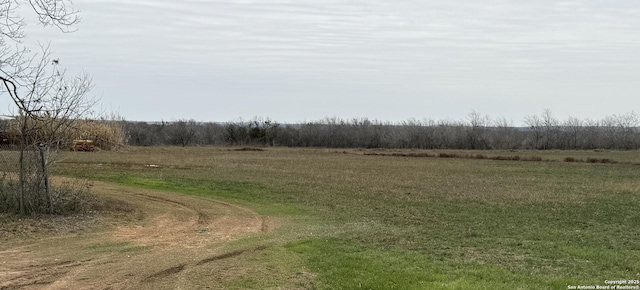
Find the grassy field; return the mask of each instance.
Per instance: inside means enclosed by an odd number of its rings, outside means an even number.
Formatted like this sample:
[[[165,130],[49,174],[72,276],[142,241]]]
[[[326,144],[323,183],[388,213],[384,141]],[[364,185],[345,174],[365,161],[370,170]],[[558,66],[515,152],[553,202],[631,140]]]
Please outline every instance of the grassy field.
[[[282,221],[280,229],[264,237],[249,237],[235,243],[237,247],[267,245],[267,249],[254,255],[238,256],[238,263],[251,264],[251,270],[226,285],[230,288],[273,288],[295,276],[302,288],[343,289],[566,289],[570,285],[604,285],[605,280],[640,279],[640,164],[640,152],[548,151],[485,151],[479,152],[447,151],[456,154],[482,154],[488,156],[535,156],[547,161],[522,161],[467,158],[430,158],[365,155],[381,151],[359,150],[266,148],[263,151],[243,151],[232,148],[202,147],[160,147],[156,148],[129,148],[121,152],[62,152],[58,174],[111,182],[137,187],[214,197],[251,207],[262,214],[278,217]],[[563,161],[567,158],[606,158],[621,163],[611,164]]]

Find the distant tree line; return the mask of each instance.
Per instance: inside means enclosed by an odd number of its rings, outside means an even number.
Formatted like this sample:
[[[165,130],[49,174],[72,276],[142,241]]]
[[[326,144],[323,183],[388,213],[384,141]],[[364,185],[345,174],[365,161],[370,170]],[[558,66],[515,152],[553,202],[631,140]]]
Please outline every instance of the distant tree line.
[[[347,120],[336,118],[327,118],[317,121],[294,124],[280,124],[269,119],[258,118],[248,121],[240,121],[224,123],[205,123],[192,120],[182,120],[152,123],[142,122],[126,122],[125,127],[130,145],[139,146],[174,145],[182,146],[201,145],[270,146],[303,147],[352,148],[402,148],[425,149],[538,149],[542,150],[561,149],[607,149],[628,150],[640,148],[640,120],[634,112],[609,116],[601,120],[584,120],[572,117],[565,120],[559,120],[552,115],[551,111],[545,110],[541,115],[529,115],[524,118],[525,127],[515,127],[512,122],[503,118],[497,120],[473,111],[463,120],[420,120],[412,119],[398,123],[384,122],[362,118]]]

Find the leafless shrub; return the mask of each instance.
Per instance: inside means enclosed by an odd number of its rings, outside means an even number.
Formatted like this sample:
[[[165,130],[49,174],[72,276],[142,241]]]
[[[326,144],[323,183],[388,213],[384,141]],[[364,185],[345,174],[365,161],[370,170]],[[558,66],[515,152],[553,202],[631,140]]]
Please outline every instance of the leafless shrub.
[[[538,156],[532,156],[528,157],[525,157],[519,160],[526,161],[531,161],[538,162],[543,161],[543,158]]]
[[[406,156],[413,157],[436,157],[436,155],[431,153],[426,152],[422,152],[420,153],[409,153],[405,154]]]
[[[518,155],[514,155],[516,156],[496,156],[491,158],[491,159],[496,160],[513,161],[518,161],[523,159]]]
[[[615,161],[608,158],[594,158],[590,157],[586,159],[585,162],[590,163],[607,163],[612,164],[619,163]]]
[[[94,195],[90,193],[91,184],[87,181],[81,180],[76,180],[72,181],[68,181],[52,187],[52,190],[54,214],[63,214],[83,212],[99,208],[101,203]]]
[[[241,147],[243,148],[238,148],[232,150],[234,151],[265,151],[265,150],[261,148],[251,147]]]
[[[67,214],[87,211],[96,207],[97,200],[90,193],[90,184],[86,181],[76,180],[50,184],[50,199],[45,190],[45,177],[41,173],[41,157],[39,148],[30,145],[23,154],[23,165],[19,167],[15,162],[19,151],[1,151],[0,168],[5,169],[0,174],[0,213],[20,213],[20,201],[18,193],[23,192],[23,210],[27,213],[40,213]],[[22,178],[23,184],[21,188],[19,174],[20,168],[26,173]]]
[[[609,116],[602,120],[581,120],[571,116],[566,120],[560,120],[554,117],[550,110],[544,110],[542,114],[526,116],[524,120],[525,128],[514,125],[513,121],[502,118],[492,118],[472,111],[465,120],[419,120],[411,119],[395,124],[362,118],[348,120],[337,118],[329,118],[297,124],[279,124],[274,121],[257,117],[250,121],[239,121],[222,124],[218,123],[194,123],[195,139],[192,143],[204,145],[262,146],[311,147],[332,148],[358,148],[383,150],[387,149],[440,149],[444,150],[469,149],[498,149],[515,150],[528,149],[551,150],[562,149],[589,150],[600,148],[607,150],[619,150],[640,149],[640,119],[633,113]],[[157,123],[127,122],[126,127],[130,137],[130,145],[182,145],[170,137],[172,123]]]

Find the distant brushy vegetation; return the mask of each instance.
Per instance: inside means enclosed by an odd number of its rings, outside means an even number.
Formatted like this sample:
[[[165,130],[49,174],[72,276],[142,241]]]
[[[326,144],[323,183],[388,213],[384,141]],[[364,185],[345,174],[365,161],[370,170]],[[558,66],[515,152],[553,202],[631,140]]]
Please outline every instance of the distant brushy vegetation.
[[[530,149],[549,150],[553,149],[574,150],[599,149],[630,150],[640,148],[640,118],[633,112],[622,115],[613,115],[600,120],[583,120],[575,118],[557,120],[548,109],[541,114],[526,116],[524,120],[527,127],[515,127],[512,122],[505,119],[494,119],[472,111],[465,120],[456,121],[446,120],[435,121],[427,119],[423,120],[412,119],[399,123],[382,122],[365,118],[347,120],[336,118],[326,118],[322,120],[297,124],[280,124],[272,120],[257,117],[252,120],[223,123],[205,123],[192,120],[180,120],[172,122],[147,123],[143,122],[126,122],[125,127],[130,145],[139,146],[174,145],[184,146],[195,145],[268,146],[342,148],[396,148],[419,149]]]
[[[115,150],[122,147],[127,142],[122,120],[96,119],[49,118],[42,116],[28,118],[21,116],[0,120],[0,213],[28,215],[33,214],[70,214],[86,212],[95,209],[99,202],[91,193],[87,184],[81,180],[54,181],[49,178],[50,174],[55,174],[55,169],[59,163],[57,158],[59,150],[66,151],[72,149],[77,150],[72,145],[78,140],[91,140],[92,150]]]

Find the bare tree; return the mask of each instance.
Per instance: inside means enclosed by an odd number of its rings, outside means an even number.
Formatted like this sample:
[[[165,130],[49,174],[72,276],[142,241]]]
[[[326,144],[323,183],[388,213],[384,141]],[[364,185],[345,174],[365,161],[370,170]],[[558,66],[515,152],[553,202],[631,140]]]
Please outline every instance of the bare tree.
[[[528,143],[530,148],[536,149],[540,149],[543,137],[543,121],[536,115],[529,115],[525,117],[524,121],[528,128],[531,138]]]
[[[638,116],[633,112],[623,115],[613,115],[605,117],[601,123],[604,136],[607,148],[614,149],[633,149],[637,148],[637,140],[635,131],[638,125]]]
[[[177,139],[171,131],[177,128],[176,123],[158,123],[152,124],[127,122],[127,128],[130,134],[130,145],[184,145],[188,144],[231,145],[254,145],[308,147],[350,148],[358,147],[377,148],[463,149],[595,149],[600,148],[623,149],[637,149],[640,145],[639,119],[635,113],[609,116],[603,120],[593,120],[570,117],[566,120],[559,121],[547,110],[541,114],[528,116],[523,120],[529,127],[523,128],[514,126],[513,121],[503,118],[493,118],[473,112],[463,121],[450,120],[410,119],[397,124],[361,118],[346,120],[335,117],[331,117],[301,124],[287,124],[281,125],[269,119],[255,117],[250,121],[239,121],[225,124],[203,123],[197,122],[190,128],[182,127],[177,131],[187,135],[195,134],[186,144],[175,140],[187,140],[187,138]]]
[[[585,142],[587,145],[586,149],[592,149],[603,148],[604,142],[602,139],[602,121],[600,120],[587,119],[584,123],[585,129],[585,137],[586,141]]]
[[[74,27],[80,20],[77,9],[75,11],[69,0],[31,0],[27,1],[7,0],[0,0],[0,79],[9,94],[15,99],[18,87],[26,84],[20,80],[28,74],[31,67],[29,64],[33,59],[29,55],[29,50],[25,47],[19,45],[24,37],[24,28],[26,24],[24,20],[17,12],[20,5],[28,5],[38,18],[38,22],[44,26],[53,26],[57,27],[64,32],[69,32],[73,31]]]
[[[491,126],[492,121],[490,117],[486,115],[484,116],[479,113],[475,111],[470,112],[468,115],[469,126],[467,132],[468,147],[471,149],[486,149],[490,147],[488,140],[487,127]]]
[[[553,115],[550,109],[546,108],[543,112],[541,116],[543,124],[544,134],[544,149],[551,149],[555,147],[558,140],[559,128],[559,122]]]
[[[565,137],[564,139],[565,149],[582,149],[582,144],[581,139],[584,130],[583,125],[583,121],[575,117],[570,117],[564,122],[563,127],[564,131],[563,132]]]
[[[175,122],[169,124],[168,130],[167,134],[170,142],[174,145],[180,145],[184,147],[192,143],[196,136],[196,132],[198,125],[195,120],[178,120]]]
[[[51,60],[49,50],[45,47],[41,56],[36,56],[29,64],[33,65],[25,69],[27,73],[20,79],[26,83],[21,87],[11,87],[9,82],[4,82],[6,89],[12,89],[11,96],[18,111],[17,123],[19,140],[19,157],[18,161],[19,189],[19,211],[23,214],[29,211],[37,211],[37,200],[41,197],[38,192],[29,192],[28,188],[38,188],[27,184],[31,181],[27,177],[33,174],[31,167],[27,166],[26,154],[28,150],[38,148],[40,160],[39,177],[36,182],[44,182],[44,195],[46,199],[46,208],[49,213],[53,212],[53,201],[48,180],[48,153],[51,148],[56,149],[61,146],[67,147],[71,141],[77,123],[80,118],[88,113],[96,101],[86,96],[92,87],[91,80],[87,75],[81,75],[74,78],[67,77],[65,71],[59,68],[59,62]],[[30,208],[26,207],[29,200]]]
[[[493,147],[497,149],[517,149],[521,145],[519,142],[518,130],[514,126],[512,121],[505,118],[499,118],[494,121],[495,126],[495,130],[493,132],[493,137],[492,139],[493,143]]]
[[[16,106],[18,111],[18,128],[20,139],[18,205],[20,213],[25,214],[27,210],[26,201],[30,166],[26,166],[25,151],[29,146],[40,144],[41,168],[45,188],[48,212],[53,212],[53,200],[48,186],[46,153],[45,148],[57,142],[62,131],[73,127],[73,121],[88,110],[93,103],[85,99],[85,95],[91,88],[91,80],[86,75],[75,78],[67,78],[64,71],[58,67],[59,60],[51,58],[48,46],[43,48],[42,55],[32,55],[26,47],[19,45],[24,37],[25,20],[17,13],[19,5],[28,5],[38,18],[38,23],[44,26],[54,26],[65,32],[71,32],[79,21],[78,12],[74,10],[69,0],[31,0],[27,1],[7,0],[0,0],[0,81],[2,89],[0,92],[8,95]],[[40,197],[35,193],[34,197]]]

